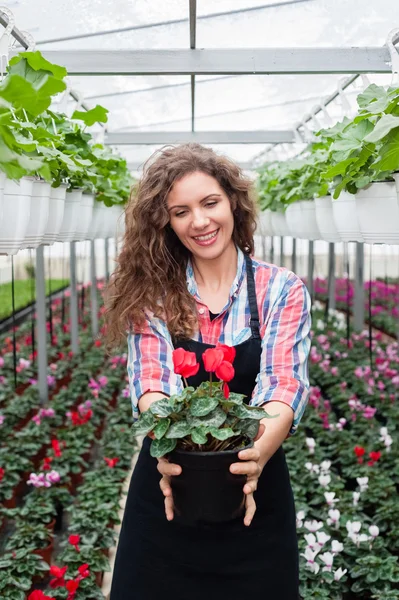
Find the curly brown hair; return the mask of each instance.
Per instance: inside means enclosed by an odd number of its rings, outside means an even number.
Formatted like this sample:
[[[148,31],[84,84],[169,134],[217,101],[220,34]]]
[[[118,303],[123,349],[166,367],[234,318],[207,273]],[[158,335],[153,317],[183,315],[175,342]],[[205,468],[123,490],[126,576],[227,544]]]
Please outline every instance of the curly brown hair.
[[[180,241],[170,226],[167,208],[167,197],[174,183],[190,173],[202,172],[215,178],[230,200],[234,218],[233,242],[245,253],[253,255],[254,247],[253,235],[256,228],[257,206],[253,182],[243,174],[240,168],[230,159],[196,143],[190,143],[177,146],[167,146],[155,152],[145,164],[141,180],[132,190],[125,212],[125,231],[122,248],[117,261],[117,265],[106,291],[107,344],[109,348],[118,345],[125,339],[127,329],[139,329],[149,312],[165,320],[172,336],[190,338],[198,325],[198,319],[195,301],[187,289],[186,278],[186,268],[190,253]]]

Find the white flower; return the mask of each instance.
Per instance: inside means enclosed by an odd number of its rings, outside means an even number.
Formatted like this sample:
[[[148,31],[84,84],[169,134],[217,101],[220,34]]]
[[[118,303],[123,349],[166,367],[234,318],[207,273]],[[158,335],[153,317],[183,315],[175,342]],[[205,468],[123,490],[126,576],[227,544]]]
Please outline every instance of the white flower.
[[[382,427],[381,426],[380,431],[381,438],[385,438],[388,434],[388,428],[386,427]]]
[[[316,531],[317,540],[318,544],[322,546],[326,544],[326,542],[332,537],[323,532]]]
[[[306,443],[310,454],[314,454],[314,449],[316,445],[316,440],[315,442],[314,438],[306,438]]]
[[[319,482],[322,487],[328,487],[331,481],[331,476],[329,475],[320,475],[318,479]]]
[[[316,532],[317,531],[323,527],[323,522],[319,522],[315,520],[311,521],[305,521],[304,525],[307,530],[312,532]]]
[[[316,329],[320,330],[324,330],[325,326],[325,324],[322,320],[318,319],[316,322]]]
[[[346,524],[346,527],[349,534],[358,533],[360,533],[359,532],[361,528],[361,522],[357,521],[353,521],[348,520]]]
[[[320,568],[320,567],[314,560],[317,553],[318,552],[313,552],[308,546],[305,550],[305,553],[301,553],[301,556],[304,556],[307,561],[307,567],[316,574],[317,574]]]
[[[371,526],[370,526],[368,530],[370,534],[373,538],[377,537],[379,534],[379,530],[378,526],[373,525]]]
[[[347,569],[344,570],[343,571],[341,567],[335,571],[334,574],[334,579],[335,581],[339,581],[345,574],[347,571]]]
[[[318,551],[318,546],[315,535],[312,533],[308,533],[310,534],[305,534],[304,537],[306,541],[308,547],[313,551]]]
[[[324,496],[328,505],[334,505],[334,503],[339,502],[339,499],[335,498],[335,492],[326,492],[325,491]]]
[[[353,506],[357,506],[358,502],[360,498],[360,492],[353,492]]]
[[[363,492],[367,490],[368,488],[368,484],[369,478],[367,477],[359,477],[355,479],[357,480],[359,487],[360,485],[360,492]]]
[[[386,451],[389,452],[390,452],[390,446],[392,445],[393,441],[392,437],[389,435],[387,435],[383,441],[385,446],[386,446]]]
[[[332,540],[331,545],[331,547],[333,554],[336,554],[343,551],[344,547],[342,543],[341,543],[337,540]]]
[[[369,541],[369,536],[366,534],[359,534],[358,539],[358,543],[365,542]]]
[[[333,563],[334,557],[332,553],[328,552],[324,553],[325,554],[320,555],[320,559],[324,562],[326,566],[323,569],[323,571],[328,570],[326,571],[331,571]]]
[[[313,464],[311,462],[307,462],[306,461],[305,466],[311,473],[313,469]]]
[[[296,524],[297,528],[298,528],[302,527],[304,518],[305,518],[305,511],[301,510],[296,515]]]
[[[321,470],[325,472],[328,472],[331,466],[331,461],[327,460],[326,460],[321,463]]]

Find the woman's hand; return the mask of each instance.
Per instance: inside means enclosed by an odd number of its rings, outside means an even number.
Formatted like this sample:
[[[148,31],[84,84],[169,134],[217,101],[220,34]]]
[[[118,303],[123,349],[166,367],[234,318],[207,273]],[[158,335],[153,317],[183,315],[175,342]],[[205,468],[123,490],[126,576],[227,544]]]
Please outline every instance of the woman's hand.
[[[158,458],[158,464],[157,468],[162,477],[160,481],[160,486],[161,490],[165,497],[164,504],[165,502],[165,512],[167,520],[169,521],[173,520],[174,516],[174,508],[172,490],[170,480],[170,476],[176,476],[181,474],[182,470],[180,466],[176,464],[170,463],[166,458],[162,457],[163,458]]]
[[[256,511],[256,504],[253,495],[257,488],[258,480],[267,461],[263,458],[259,449],[255,447],[253,447],[239,452],[238,457],[243,462],[237,463],[233,463],[230,467],[230,471],[234,474],[242,474],[247,475],[247,480],[243,490],[246,497],[245,499],[246,511],[244,518],[244,524],[249,527]],[[264,424],[260,424],[258,433],[254,441],[256,441],[263,435],[265,428]]]

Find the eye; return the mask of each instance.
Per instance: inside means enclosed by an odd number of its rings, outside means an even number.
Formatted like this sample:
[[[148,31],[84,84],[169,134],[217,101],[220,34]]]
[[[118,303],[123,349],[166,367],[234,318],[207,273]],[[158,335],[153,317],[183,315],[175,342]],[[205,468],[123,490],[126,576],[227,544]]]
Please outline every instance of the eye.
[[[212,207],[216,205],[218,203],[215,201],[213,201],[206,204],[207,207]]]
[[[180,217],[185,215],[187,211],[183,210],[184,211],[179,211],[174,213],[176,217]]]

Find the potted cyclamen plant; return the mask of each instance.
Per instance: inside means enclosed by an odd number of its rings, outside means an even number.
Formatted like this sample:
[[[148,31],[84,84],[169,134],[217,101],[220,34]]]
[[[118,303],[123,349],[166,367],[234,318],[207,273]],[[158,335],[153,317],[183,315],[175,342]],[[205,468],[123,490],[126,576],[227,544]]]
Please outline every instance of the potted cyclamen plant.
[[[161,399],[152,403],[148,410],[142,413],[132,427],[135,435],[149,435],[153,438],[150,447],[151,456],[158,458],[168,455],[169,461],[182,467],[181,475],[170,478],[176,514],[182,519],[189,521],[220,522],[238,517],[244,511],[245,499],[243,489],[246,479],[246,475],[233,475],[229,469],[231,464],[239,461],[238,454],[241,450],[252,447],[259,428],[259,421],[264,418],[274,418],[280,415],[269,416],[263,408],[251,407],[244,403],[245,395],[231,392],[227,384],[234,378],[233,361],[235,357],[235,349],[224,344],[205,350],[202,356],[205,370],[210,373],[210,380],[202,383],[196,388],[187,385],[186,379],[198,373],[199,367],[195,353],[179,348],[173,352],[174,372],[182,376],[185,386],[181,394]],[[211,381],[214,373],[217,381]]]

